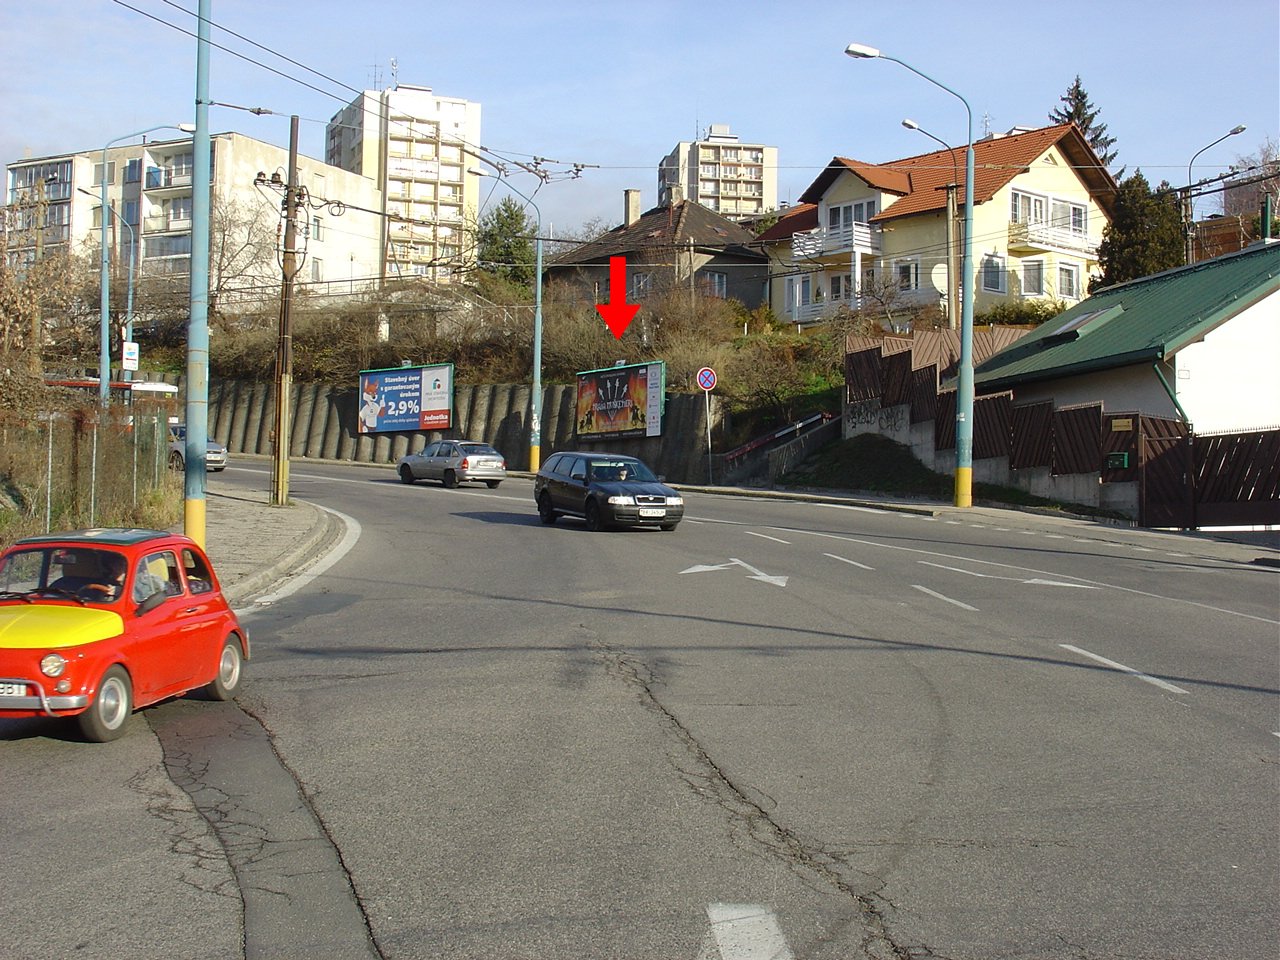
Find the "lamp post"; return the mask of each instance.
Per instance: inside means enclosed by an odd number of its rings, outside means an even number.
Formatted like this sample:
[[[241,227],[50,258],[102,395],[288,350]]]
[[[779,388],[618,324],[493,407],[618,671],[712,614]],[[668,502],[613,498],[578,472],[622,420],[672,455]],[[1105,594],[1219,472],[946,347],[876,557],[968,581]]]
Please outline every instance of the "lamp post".
[[[100,339],[99,400],[104,407],[109,401],[110,378],[109,290],[108,205],[108,150],[114,143],[163,129],[175,129],[189,133],[195,129],[191,124],[174,125],[162,124],[121,136],[108,141],[104,146],[102,152],[100,191],[100,201],[102,209],[101,223],[100,278],[101,291],[100,314]]]
[[[845,48],[846,55],[859,59],[885,59],[900,65],[960,100],[967,113],[967,138],[963,225],[964,232],[962,249],[960,350],[956,418],[956,461],[954,491],[954,506],[967,508],[972,506],[972,466],[974,383],[972,356],[973,318],[973,276],[972,272],[974,155],[973,148],[973,115],[968,101],[960,94],[902,60],[886,55],[876,48],[853,42]]]
[[[123,216],[113,208],[109,208],[111,213],[129,233],[130,252],[128,266],[127,298],[124,337],[128,341],[132,341],[132,308],[135,285],[137,240],[136,233],[133,228]],[[79,192],[90,197],[95,196],[91,192],[82,188],[77,188]],[[125,371],[125,378],[130,380],[129,371]]]
[[[955,229],[956,215],[956,192],[959,187],[958,166],[954,149],[944,141],[921,127],[913,120],[908,118],[901,121],[902,126],[910,130],[918,131],[941,145],[949,151],[953,165],[953,179],[947,186],[947,252],[948,284],[947,297],[949,326],[953,329],[957,328],[956,306],[958,299],[958,283],[959,275],[955,261],[956,245]]]
[[[1185,256],[1185,263],[1189,265],[1193,261],[1194,253],[1194,216],[1192,192],[1192,167],[1196,159],[1206,151],[1232,136],[1242,133],[1247,129],[1244,125],[1238,125],[1225,134],[1199,150],[1192,156],[1187,168],[1187,178],[1186,199],[1184,207]]]
[[[467,173],[484,177],[495,177],[501,180],[514,192],[528,203],[535,210],[537,234],[535,238],[535,295],[533,368],[532,372],[529,469],[535,472],[540,468],[540,445],[542,405],[541,370],[542,336],[542,281],[543,247],[540,210],[535,202],[504,177],[478,168],[469,168]]]

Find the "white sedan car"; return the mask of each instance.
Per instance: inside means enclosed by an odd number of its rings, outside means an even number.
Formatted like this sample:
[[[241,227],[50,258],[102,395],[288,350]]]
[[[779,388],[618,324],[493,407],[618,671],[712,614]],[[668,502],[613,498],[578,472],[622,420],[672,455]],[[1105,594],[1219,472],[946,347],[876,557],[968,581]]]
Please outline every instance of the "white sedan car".
[[[398,463],[398,472],[402,483],[411,484],[420,479],[440,480],[445,487],[453,488],[464,482],[484,482],[491,490],[507,477],[505,459],[501,453],[487,443],[467,440],[443,440],[428,444],[422,451],[402,457]]]

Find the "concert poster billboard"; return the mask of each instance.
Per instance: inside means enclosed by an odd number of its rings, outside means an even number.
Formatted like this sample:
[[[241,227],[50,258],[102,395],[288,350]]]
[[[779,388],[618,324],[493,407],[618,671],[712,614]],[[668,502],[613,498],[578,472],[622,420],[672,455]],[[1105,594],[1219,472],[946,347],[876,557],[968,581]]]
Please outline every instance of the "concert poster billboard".
[[[665,362],[657,361],[582,372],[577,373],[577,388],[575,430],[578,440],[589,440],[660,436],[665,396]]]
[[[430,430],[447,430],[452,426],[454,369],[451,363],[363,371],[359,372],[359,395],[357,401],[357,432],[361,434],[401,431]]]

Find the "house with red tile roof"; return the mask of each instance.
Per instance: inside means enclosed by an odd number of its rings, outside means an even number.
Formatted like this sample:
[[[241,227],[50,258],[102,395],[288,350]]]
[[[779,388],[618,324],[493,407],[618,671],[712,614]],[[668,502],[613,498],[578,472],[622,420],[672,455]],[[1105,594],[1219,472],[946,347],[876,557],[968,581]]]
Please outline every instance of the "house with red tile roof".
[[[800,203],[758,239],[770,258],[770,303],[777,316],[799,326],[819,322],[837,308],[871,308],[897,313],[934,306],[958,323],[966,148],[962,145],[878,164],[835,156],[800,198]],[[1064,124],[989,136],[974,144],[973,249],[975,316],[1001,303],[1025,299],[1053,299],[1071,305],[1086,297],[1090,278],[1099,272],[1097,251],[1113,208],[1117,184],[1076,126]]]

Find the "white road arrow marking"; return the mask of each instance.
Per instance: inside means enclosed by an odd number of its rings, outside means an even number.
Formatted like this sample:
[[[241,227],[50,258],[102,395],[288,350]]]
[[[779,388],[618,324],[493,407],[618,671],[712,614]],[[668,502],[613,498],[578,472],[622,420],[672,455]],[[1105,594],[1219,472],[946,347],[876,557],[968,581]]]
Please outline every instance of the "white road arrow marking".
[[[750,578],[783,587],[787,585],[788,577],[768,575],[739,559],[732,558],[727,563],[715,565],[696,565],[681,571],[681,575],[689,573],[701,573],[727,569],[733,566],[741,567],[749,572]]]
[[[794,960],[791,952],[775,915],[766,906],[751,904],[730,904],[714,903],[707,906],[710,929],[703,939],[697,960]]]

